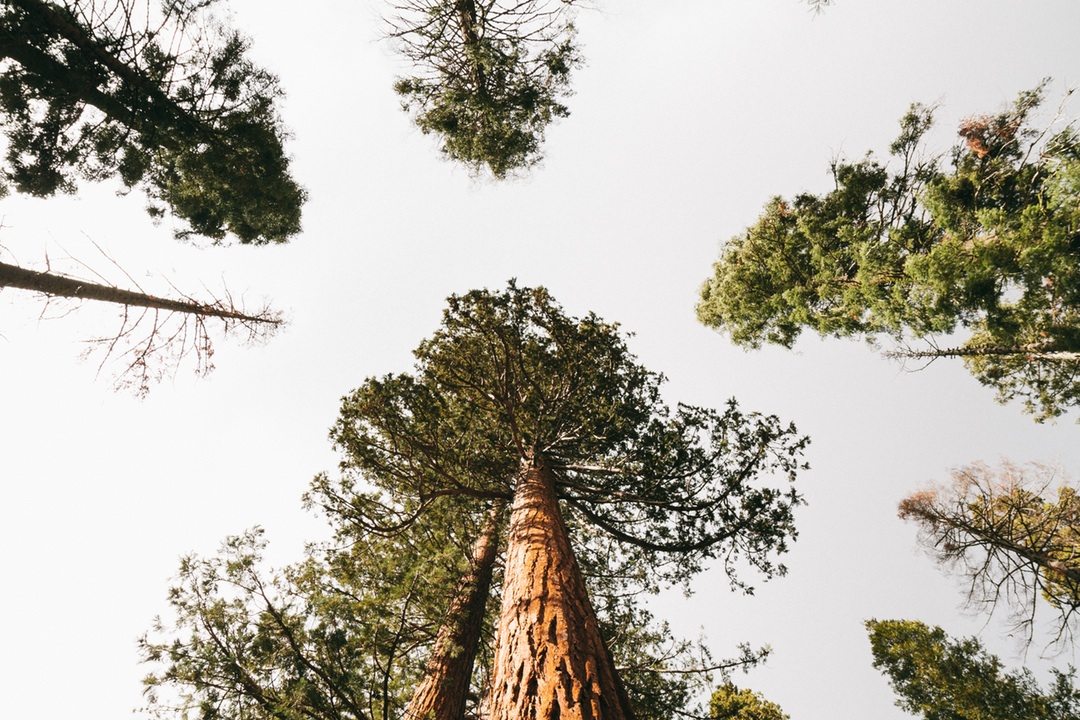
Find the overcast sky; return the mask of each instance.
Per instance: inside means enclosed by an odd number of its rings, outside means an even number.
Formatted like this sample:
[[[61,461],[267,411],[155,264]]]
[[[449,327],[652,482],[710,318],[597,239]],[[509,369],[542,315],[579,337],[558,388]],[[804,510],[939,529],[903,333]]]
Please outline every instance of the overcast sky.
[[[262,347],[219,342],[214,374],[201,380],[184,371],[142,400],[112,392],[108,371],[78,360],[83,340],[112,331],[116,312],[87,307],[70,314],[9,291],[0,296],[0,519],[1,715],[22,720],[114,720],[142,704],[135,640],[167,606],[165,592],[182,553],[213,553],[223,538],[256,524],[266,527],[272,562],[286,564],[325,530],[298,502],[312,476],[337,464],[326,438],[341,396],[370,376],[410,369],[412,349],[437,327],[446,295],[505,284],[546,285],[572,315],[592,311],[636,334],[630,344],[645,366],[668,375],[668,401],[718,406],[734,395],[745,408],[778,414],[812,436],[798,541],[786,559],[790,576],[760,585],[754,598],[733,595],[719,570],[698,577],[695,597],[663,596],[656,613],[692,636],[702,631],[722,654],[742,640],[774,647],[768,664],[735,681],[763,692],[798,720],[900,720],[886,681],[871,666],[864,619],[920,619],[959,635],[976,634],[1011,663],[1020,662],[1001,624],[962,613],[960,588],[917,549],[913,530],[895,518],[898,499],[973,459],[1059,462],[1075,480],[1080,474],[1076,416],[1039,426],[1013,406],[1001,406],[957,363],[942,361],[910,374],[856,341],[803,339],[794,350],[744,352],[695,322],[694,301],[722,242],[752,223],[770,196],[828,189],[830,159],[885,150],[910,102],[939,103],[938,148],[947,147],[962,116],[996,109],[1048,75],[1051,105],[1080,81],[1080,4],[1072,0],[841,0],[817,18],[797,0],[602,0],[600,9],[581,13],[578,24],[585,65],[574,74],[570,116],[549,130],[545,162],[525,178],[493,185],[439,159],[434,140],[413,129],[391,88],[401,64],[380,41],[379,2],[237,0],[232,22],[255,38],[254,56],[282,78],[296,174],[310,193],[302,235],[283,248],[196,247],[172,241],[168,221],[155,228],[137,196],[116,197],[113,187],[90,188],[75,198],[2,201],[4,259],[85,274],[72,257],[122,282],[95,244],[148,289],[227,287],[253,302],[266,297],[290,316],[290,327]],[[1043,674],[1050,665],[1034,652],[1026,659]]]

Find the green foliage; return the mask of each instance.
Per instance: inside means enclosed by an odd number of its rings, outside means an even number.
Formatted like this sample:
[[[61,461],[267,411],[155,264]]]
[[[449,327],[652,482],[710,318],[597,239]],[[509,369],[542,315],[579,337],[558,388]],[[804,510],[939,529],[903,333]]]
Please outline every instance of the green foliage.
[[[255,534],[227,542],[219,559],[187,559],[170,597],[176,624],[143,641],[144,655],[159,668],[148,680],[152,704],[162,715],[180,707],[205,720],[222,717],[387,719],[399,717],[431,648],[454,587],[467,568],[470,549],[492,505],[509,500],[522,461],[540,455],[554,471],[569,530],[605,637],[643,720],[662,720],[689,703],[712,672],[755,663],[764,655],[745,648],[737,659],[712,662],[707,651],[677,640],[636,601],[638,593],[654,591],[660,582],[687,582],[707,559],[721,558],[740,587],[734,565],[739,559],[769,575],[784,572],[774,559],[795,535],[792,512],[802,499],[786,486],[796,475],[807,440],[774,418],[742,413],[733,401],[724,413],[683,406],[671,413],[658,397],[662,378],[638,365],[618,328],[595,317],[569,318],[544,290],[511,286],[501,294],[478,290],[450,300],[441,327],[417,348],[415,373],[372,378],[342,400],[341,414],[330,435],[342,456],[339,476],[317,476],[304,500],[327,515],[336,533],[332,543],[312,550],[306,561],[264,580],[256,569],[261,543]],[[473,682],[482,698],[492,657],[480,654]]]
[[[149,210],[154,217],[170,212],[187,223],[180,236],[202,235],[219,241],[229,233],[245,243],[283,242],[299,231],[304,192],[291,177],[283,143],[285,134],[275,107],[282,94],[275,77],[246,58],[248,41],[210,17],[206,8],[214,2],[164,1],[159,8],[69,0],[62,4],[33,0],[15,0],[0,9],[0,56],[7,60],[0,75],[0,112],[8,142],[6,178],[16,191],[42,197],[76,190],[80,180],[97,181],[115,177],[127,188],[141,188],[150,200]]]
[[[399,15],[391,21],[391,35],[397,42],[398,48],[414,65],[415,75],[397,80],[395,89],[421,131],[439,135],[443,155],[479,173],[485,168],[498,180],[539,162],[545,128],[554,120],[570,114],[560,99],[569,94],[569,73],[580,61],[574,41],[574,29],[570,18],[572,4],[561,0],[532,0],[528,2],[476,2],[472,0],[411,0],[398,6]]]
[[[1031,127],[1030,117],[1042,98],[1042,84],[996,115],[967,118],[959,129],[962,142],[954,148],[948,170],[940,156],[927,156],[921,142],[932,121],[932,110],[916,104],[901,122],[901,134],[892,145],[893,169],[868,156],[856,162],[835,162],[832,169],[836,189],[821,196],[804,194],[789,202],[779,197],[769,202],[758,222],[726,245],[702,291],[698,314],[702,323],[726,331],[736,343],[755,349],[765,342],[791,347],[805,327],[825,336],[889,336],[901,342],[965,329],[971,336],[960,350],[908,353],[920,357],[960,355],[980,381],[997,389],[1001,401],[1017,398],[1040,420],[1058,416],[1080,401],[1080,387],[1076,383],[1080,345],[1080,149],[1074,127],[1040,133]]]
[[[503,292],[476,291],[450,298],[441,328],[418,347],[416,373],[372,378],[345,399],[332,437],[346,459],[342,466],[380,489],[376,495],[360,496],[350,487],[328,494],[365,503],[363,523],[389,525],[407,522],[440,498],[510,499],[520,463],[541,455],[556,475],[557,489],[575,528],[591,527],[594,537],[619,546],[605,561],[644,549],[632,562],[672,581],[686,581],[707,558],[723,557],[734,580],[735,560],[742,559],[768,575],[784,570],[770,558],[784,551],[794,532],[792,511],[801,501],[794,489],[773,486],[762,480],[774,473],[790,483],[802,465],[799,458],[808,441],[775,417],[742,412],[732,400],[724,412],[684,405],[672,412],[659,397],[662,377],[641,367],[629,352],[619,328],[592,315],[579,319],[567,316],[544,289],[517,288],[513,283]],[[330,506],[343,514],[355,509],[335,501]]]
[[[1075,352],[1043,353],[1036,351],[1022,351],[999,354],[978,354],[965,357],[964,362],[969,371],[982,383],[995,389],[999,402],[1020,401],[1024,410],[1040,421],[1060,416],[1068,409],[1080,405],[1080,357]]]
[[[340,418],[330,434],[343,456],[341,478],[319,478],[307,500],[371,533],[401,532],[449,499],[475,506],[474,515],[490,500],[510,500],[521,464],[540,455],[553,471],[570,533],[604,631],[621,665],[642,717],[658,717],[689,701],[698,678],[684,671],[687,644],[674,641],[635,600],[637,593],[654,591],[661,582],[688,582],[704,561],[717,557],[725,563],[734,586],[746,587],[736,575],[736,562],[745,562],[769,576],[785,570],[773,560],[794,536],[793,509],[802,501],[795,491],[768,484],[763,477],[775,472],[788,482],[803,465],[799,458],[807,441],[773,417],[742,413],[733,401],[724,413],[684,405],[671,412],[660,400],[661,377],[644,369],[633,358],[618,327],[593,316],[569,318],[544,289],[517,288],[513,283],[502,293],[478,291],[450,298],[440,329],[418,347],[415,373],[371,378],[343,400]],[[754,661],[753,653],[731,664]]]
[[[940,627],[931,628],[917,621],[872,621],[867,621],[875,667],[885,673],[898,697],[897,706],[926,720],[1074,720],[1080,716],[1080,692],[1074,687],[1074,672],[1071,668],[1066,672],[1054,671],[1054,683],[1044,692],[1027,669],[1006,672],[997,657],[987,653],[976,639],[952,640]]]
[[[173,618],[169,627],[160,621],[139,643],[144,660],[155,669],[145,680],[150,714],[155,717],[187,717],[210,720],[240,717],[335,720],[383,720],[400,717],[421,672],[453,588],[468,564],[466,516],[459,513],[415,524],[408,534],[356,537],[354,528],[336,522],[337,542],[310,549],[306,559],[279,572],[267,572],[259,562],[265,543],[258,529],[227,540],[216,558],[185,557],[169,597]]]
[[[745,689],[741,689],[730,683],[726,683],[714,691],[710,700],[709,711],[709,717],[715,720],[789,720],[790,716],[782,711],[778,705],[767,700],[757,693]]]
[[[977,463],[953,471],[951,486],[917,492],[900,503],[900,517],[918,522],[922,544],[944,564],[963,576],[974,603],[992,609],[1000,603],[1007,604],[1018,624],[1030,627],[1040,597],[1059,614],[1059,640],[1071,635],[1073,616],[1080,607],[1080,501],[1075,488],[1063,483],[1055,469],[1035,464],[1021,467],[1005,461],[996,469]]]

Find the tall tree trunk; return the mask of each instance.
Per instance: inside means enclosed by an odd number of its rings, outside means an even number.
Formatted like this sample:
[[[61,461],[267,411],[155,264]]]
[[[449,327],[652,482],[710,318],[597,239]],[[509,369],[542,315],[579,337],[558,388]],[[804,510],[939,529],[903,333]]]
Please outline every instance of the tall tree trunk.
[[[9,287],[37,292],[48,296],[108,302],[131,307],[138,307],[189,314],[205,318],[211,317],[263,324],[278,325],[281,321],[276,315],[269,313],[259,316],[248,315],[228,305],[220,303],[203,304],[191,299],[176,300],[84,281],[62,275],[31,270],[0,262],[0,289]]]
[[[415,690],[405,712],[406,719],[423,720],[463,720],[475,658],[479,644],[498,546],[498,528],[505,505],[500,501],[493,508],[473,548],[469,571],[458,583],[445,619],[438,633],[431,657],[426,665],[424,677]]]
[[[508,535],[505,576],[500,620],[497,637],[490,720],[632,720],[634,716],[628,698],[600,633],[558,504],[552,471],[537,457],[523,469],[515,493]]]

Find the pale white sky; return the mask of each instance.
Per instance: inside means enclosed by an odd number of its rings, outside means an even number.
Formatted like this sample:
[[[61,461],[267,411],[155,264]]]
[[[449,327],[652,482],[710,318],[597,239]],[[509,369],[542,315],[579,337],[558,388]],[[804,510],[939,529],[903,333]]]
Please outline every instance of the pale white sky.
[[[93,363],[77,363],[81,339],[110,331],[113,312],[89,307],[62,319],[38,320],[41,305],[6,291],[0,303],[0,540],[1,694],[5,716],[27,720],[122,718],[141,703],[135,639],[166,606],[165,590],[183,552],[213,553],[222,538],[258,523],[266,527],[274,563],[290,562],[324,530],[298,503],[312,475],[337,464],[326,439],[340,397],[368,376],[409,369],[412,348],[436,327],[447,294],[506,283],[543,284],[574,315],[593,311],[637,334],[631,344],[645,365],[669,376],[668,400],[718,406],[734,394],[744,407],[778,414],[812,436],[800,538],[787,558],[790,576],[759,586],[756,597],[732,596],[720,572],[702,574],[694,598],[662,597],[656,612],[690,635],[702,629],[721,653],[742,640],[773,645],[773,659],[738,682],[760,690],[798,720],[901,719],[890,689],[871,665],[863,619],[916,618],[958,634],[977,634],[1012,663],[1016,648],[997,624],[961,614],[959,590],[915,547],[913,530],[894,518],[898,499],[972,459],[1054,460],[1080,478],[1080,446],[1073,418],[1043,427],[994,399],[956,363],[940,362],[919,373],[906,373],[855,341],[802,340],[795,350],[741,351],[694,321],[694,299],[722,242],[752,222],[771,195],[827,189],[830,158],[886,148],[911,101],[938,102],[942,144],[963,115],[993,110],[1049,75],[1052,98],[1080,82],[1080,4],[1069,0],[842,0],[816,19],[798,0],[607,0],[577,22],[586,65],[575,74],[570,116],[549,130],[545,163],[523,180],[482,184],[437,157],[434,141],[412,129],[391,89],[400,64],[378,39],[380,3],[285,2],[237,0],[233,22],[254,36],[256,57],[282,77],[296,173],[311,193],[303,235],[286,247],[202,249],[181,245],[144,216],[141,199],[99,188],[65,200],[4,199],[0,243],[23,264],[75,270],[66,253],[104,269],[92,239],[150,289],[163,290],[162,274],[183,288],[227,286],[288,310],[292,325],[263,347],[218,344],[217,371],[202,381],[185,372],[141,401],[111,392],[107,374],[96,380]]]

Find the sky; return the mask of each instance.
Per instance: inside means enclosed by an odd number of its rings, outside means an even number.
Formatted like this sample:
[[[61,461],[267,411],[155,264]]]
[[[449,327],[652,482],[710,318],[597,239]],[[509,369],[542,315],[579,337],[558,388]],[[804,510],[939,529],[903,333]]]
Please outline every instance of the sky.
[[[261,346],[218,342],[213,373],[202,379],[183,369],[142,399],[113,391],[109,369],[79,358],[87,340],[115,329],[115,310],[49,304],[8,291],[0,295],[0,618],[0,691],[5,715],[23,720],[124,718],[143,704],[135,639],[167,608],[166,591],[184,553],[212,554],[224,538],[258,524],[266,529],[271,563],[287,564],[327,531],[299,502],[312,476],[337,464],[326,436],[341,397],[369,376],[410,370],[412,349],[437,327],[446,296],[476,288],[542,284],[574,316],[591,311],[635,334],[629,344],[644,365],[667,376],[667,401],[719,407],[734,395],[744,408],[777,414],[811,436],[810,471],[799,481],[808,503],[797,515],[800,537],[786,557],[789,576],[759,584],[753,597],[732,594],[719,569],[699,575],[690,598],[667,592],[652,603],[656,614],[687,635],[703,633],[721,655],[743,641],[774,648],[768,662],[735,682],[760,691],[797,720],[904,719],[884,678],[871,667],[865,619],[918,619],[957,635],[976,635],[1011,665],[1026,661],[1041,676],[1076,659],[1023,651],[1004,623],[964,611],[960,588],[917,547],[914,529],[895,518],[898,500],[974,460],[1058,463],[1074,480],[1080,477],[1076,416],[1039,426],[1014,406],[1002,406],[957,363],[942,361],[910,373],[858,341],[804,338],[794,348],[745,352],[696,322],[693,303],[722,243],[752,223],[770,197],[828,190],[830,160],[884,152],[911,102],[938,104],[934,147],[947,149],[960,118],[997,109],[1048,75],[1051,106],[1080,81],[1080,4],[1069,0],[839,0],[817,17],[797,0],[604,0],[579,15],[577,26],[585,64],[574,73],[569,115],[548,130],[544,163],[519,180],[481,181],[439,157],[434,139],[414,130],[392,90],[394,78],[406,69],[384,41],[380,2],[286,4],[277,0],[233,0],[231,22],[254,38],[253,55],[282,79],[295,173],[310,193],[302,234],[287,245],[261,248],[184,245],[150,221],[137,194],[119,197],[112,186],[87,187],[78,196],[43,200],[9,197],[0,202],[0,253],[6,261],[87,274],[86,266],[124,285],[119,266],[148,290],[227,288],[255,305],[266,297],[290,319],[289,327]]]

